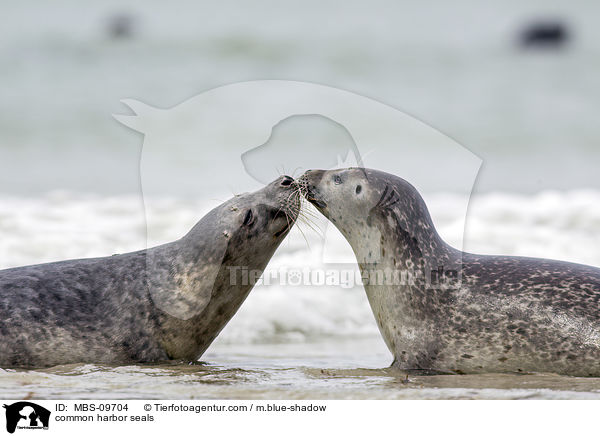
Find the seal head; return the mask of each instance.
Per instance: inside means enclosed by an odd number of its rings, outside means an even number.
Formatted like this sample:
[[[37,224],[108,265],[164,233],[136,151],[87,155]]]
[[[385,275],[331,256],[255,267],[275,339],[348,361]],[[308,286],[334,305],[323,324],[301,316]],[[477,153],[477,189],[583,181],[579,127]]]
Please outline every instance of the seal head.
[[[236,196],[211,211],[181,240],[158,251],[149,253],[148,259],[149,285],[150,294],[155,306],[161,311],[160,322],[165,346],[171,358],[186,358],[199,357],[238,309],[262,273],[268,262],[295,222],[299,209],[299,192],[292,178],[288,176],[282,176],[261,190]],[[183,330],[194,335],[182,335]]]

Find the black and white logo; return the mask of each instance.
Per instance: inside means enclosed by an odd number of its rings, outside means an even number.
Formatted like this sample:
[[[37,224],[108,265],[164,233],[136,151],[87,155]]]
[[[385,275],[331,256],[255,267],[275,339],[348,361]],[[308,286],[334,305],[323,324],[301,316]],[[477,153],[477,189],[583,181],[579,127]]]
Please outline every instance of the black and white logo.
[[[6,429],[10,434],[14,433],[16,429],[25,429],[29,430],[36,429],[48,429],[50,416],[51,412],[45,408],[34,403],[25,401],[21,401],[8,405],[2,405],[6,410]]]

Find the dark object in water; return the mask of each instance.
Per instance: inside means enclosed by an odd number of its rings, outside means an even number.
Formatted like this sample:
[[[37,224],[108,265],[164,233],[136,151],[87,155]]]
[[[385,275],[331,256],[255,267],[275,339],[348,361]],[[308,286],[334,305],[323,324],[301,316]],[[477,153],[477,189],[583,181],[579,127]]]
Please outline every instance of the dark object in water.
[[[134,17],[127,13],[119,13],[113,15],[108,18],[108,32],[109,36],[116,39],[120,39],[129,38],[133,36],[134,30]]]
[[[539,22],[535,22],[529,25],[522,31],[520,39],[520,45],[525,48],[562,48],[569,39],[570,37],[569,32],[566,25],[558,21],[541,21]]]

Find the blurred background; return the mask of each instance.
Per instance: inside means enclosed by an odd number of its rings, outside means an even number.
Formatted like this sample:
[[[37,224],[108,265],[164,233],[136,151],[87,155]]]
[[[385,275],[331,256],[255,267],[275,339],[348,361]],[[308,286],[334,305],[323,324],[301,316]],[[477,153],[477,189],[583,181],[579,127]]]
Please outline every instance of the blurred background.
[[[61,0],[53,2],[18,2],[4,5],[0,33],[0,72],[3,85],[0,89],[0,191],[7,193],[29,193],[58,189],[116,193],[137,192],[139,176],[134,173],[141,144],[141,137],[112,120],[111,113],[128,113],[118,100],[132,96],[154,106],[169,108],[207,89],[234,82],[261,79],[281,79],[307,81],[342,88],[386,103],[418,118],[458,141],[485,160],[476,189],[530,192],[551,188],[600,187],[600,178],[595,175],[600,152],[596,144],[600,125],[595,118],[600,108],[600,37],[597,22],[600,6],[594,1],[499,1],[485,4],[472,0],[446,2],[388,1],[338,3],[331,1],[282,5],[278,2],[258,1],[251,6],[225,1],[218,5],[190,1],[158,2],[106,1],[83,5],[76,1]]]
[[[139,160],[143,136],[119,124],[110,114],[130,112],[118,101],[129,97],[166,109],[209,89],[234,82],[264,79],[302,80],[341,88],[386,103],[421,120],[457,141],[483,160],[467,220],[465,247],[473,251],[550,257],[600,265],[600,180],[598,176],[600,125],[600,3],[593,1],[510,0],[487,2],[460,0],[449,2],[377,0],[370,2],[309,1],[289,3],[270,1],[209,3],[179,0],[169,2],[121,0],[83,3],[73,0],[9,2],[2,5],[0,43],[0,267],[129,251],[145,246],[144,210],[140,192]],[[290,290],[257,288],[214,345],[306,343],[334,338],[367,338],[374,351],[373,360],[356,364],[354,351],[348,351],[349,365],[386,366],[391,360],[377,333],[363,290],[318,289]],[[180,237],[208,207],[172,193],[154,202],[160,240]],[[462,211],[455,208],[457,194],[446,186],[429,186],[432,193],[430,207],[444,237],[458,244]],[[272,266],[311,264],[305,242],[291,238],[274,257]],[[318,349],[324,366],[333,361],[331,344]],[[200,152],[218,153],[218,144],[200,144]],[[306,348],[289,352],[305,365]],[[235,356],[241,362],[255,357],[250,351]]]

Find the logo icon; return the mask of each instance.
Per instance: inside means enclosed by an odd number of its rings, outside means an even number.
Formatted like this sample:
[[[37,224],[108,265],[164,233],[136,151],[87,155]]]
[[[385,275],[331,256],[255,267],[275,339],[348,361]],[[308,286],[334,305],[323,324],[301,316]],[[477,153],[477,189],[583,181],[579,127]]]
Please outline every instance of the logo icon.
[[[6,428],[9,433],[14,433],[16,429],[48,429],[51,412],[43,407],[31,402],[22,401],[7,405],[2,405],[6,410]]]

